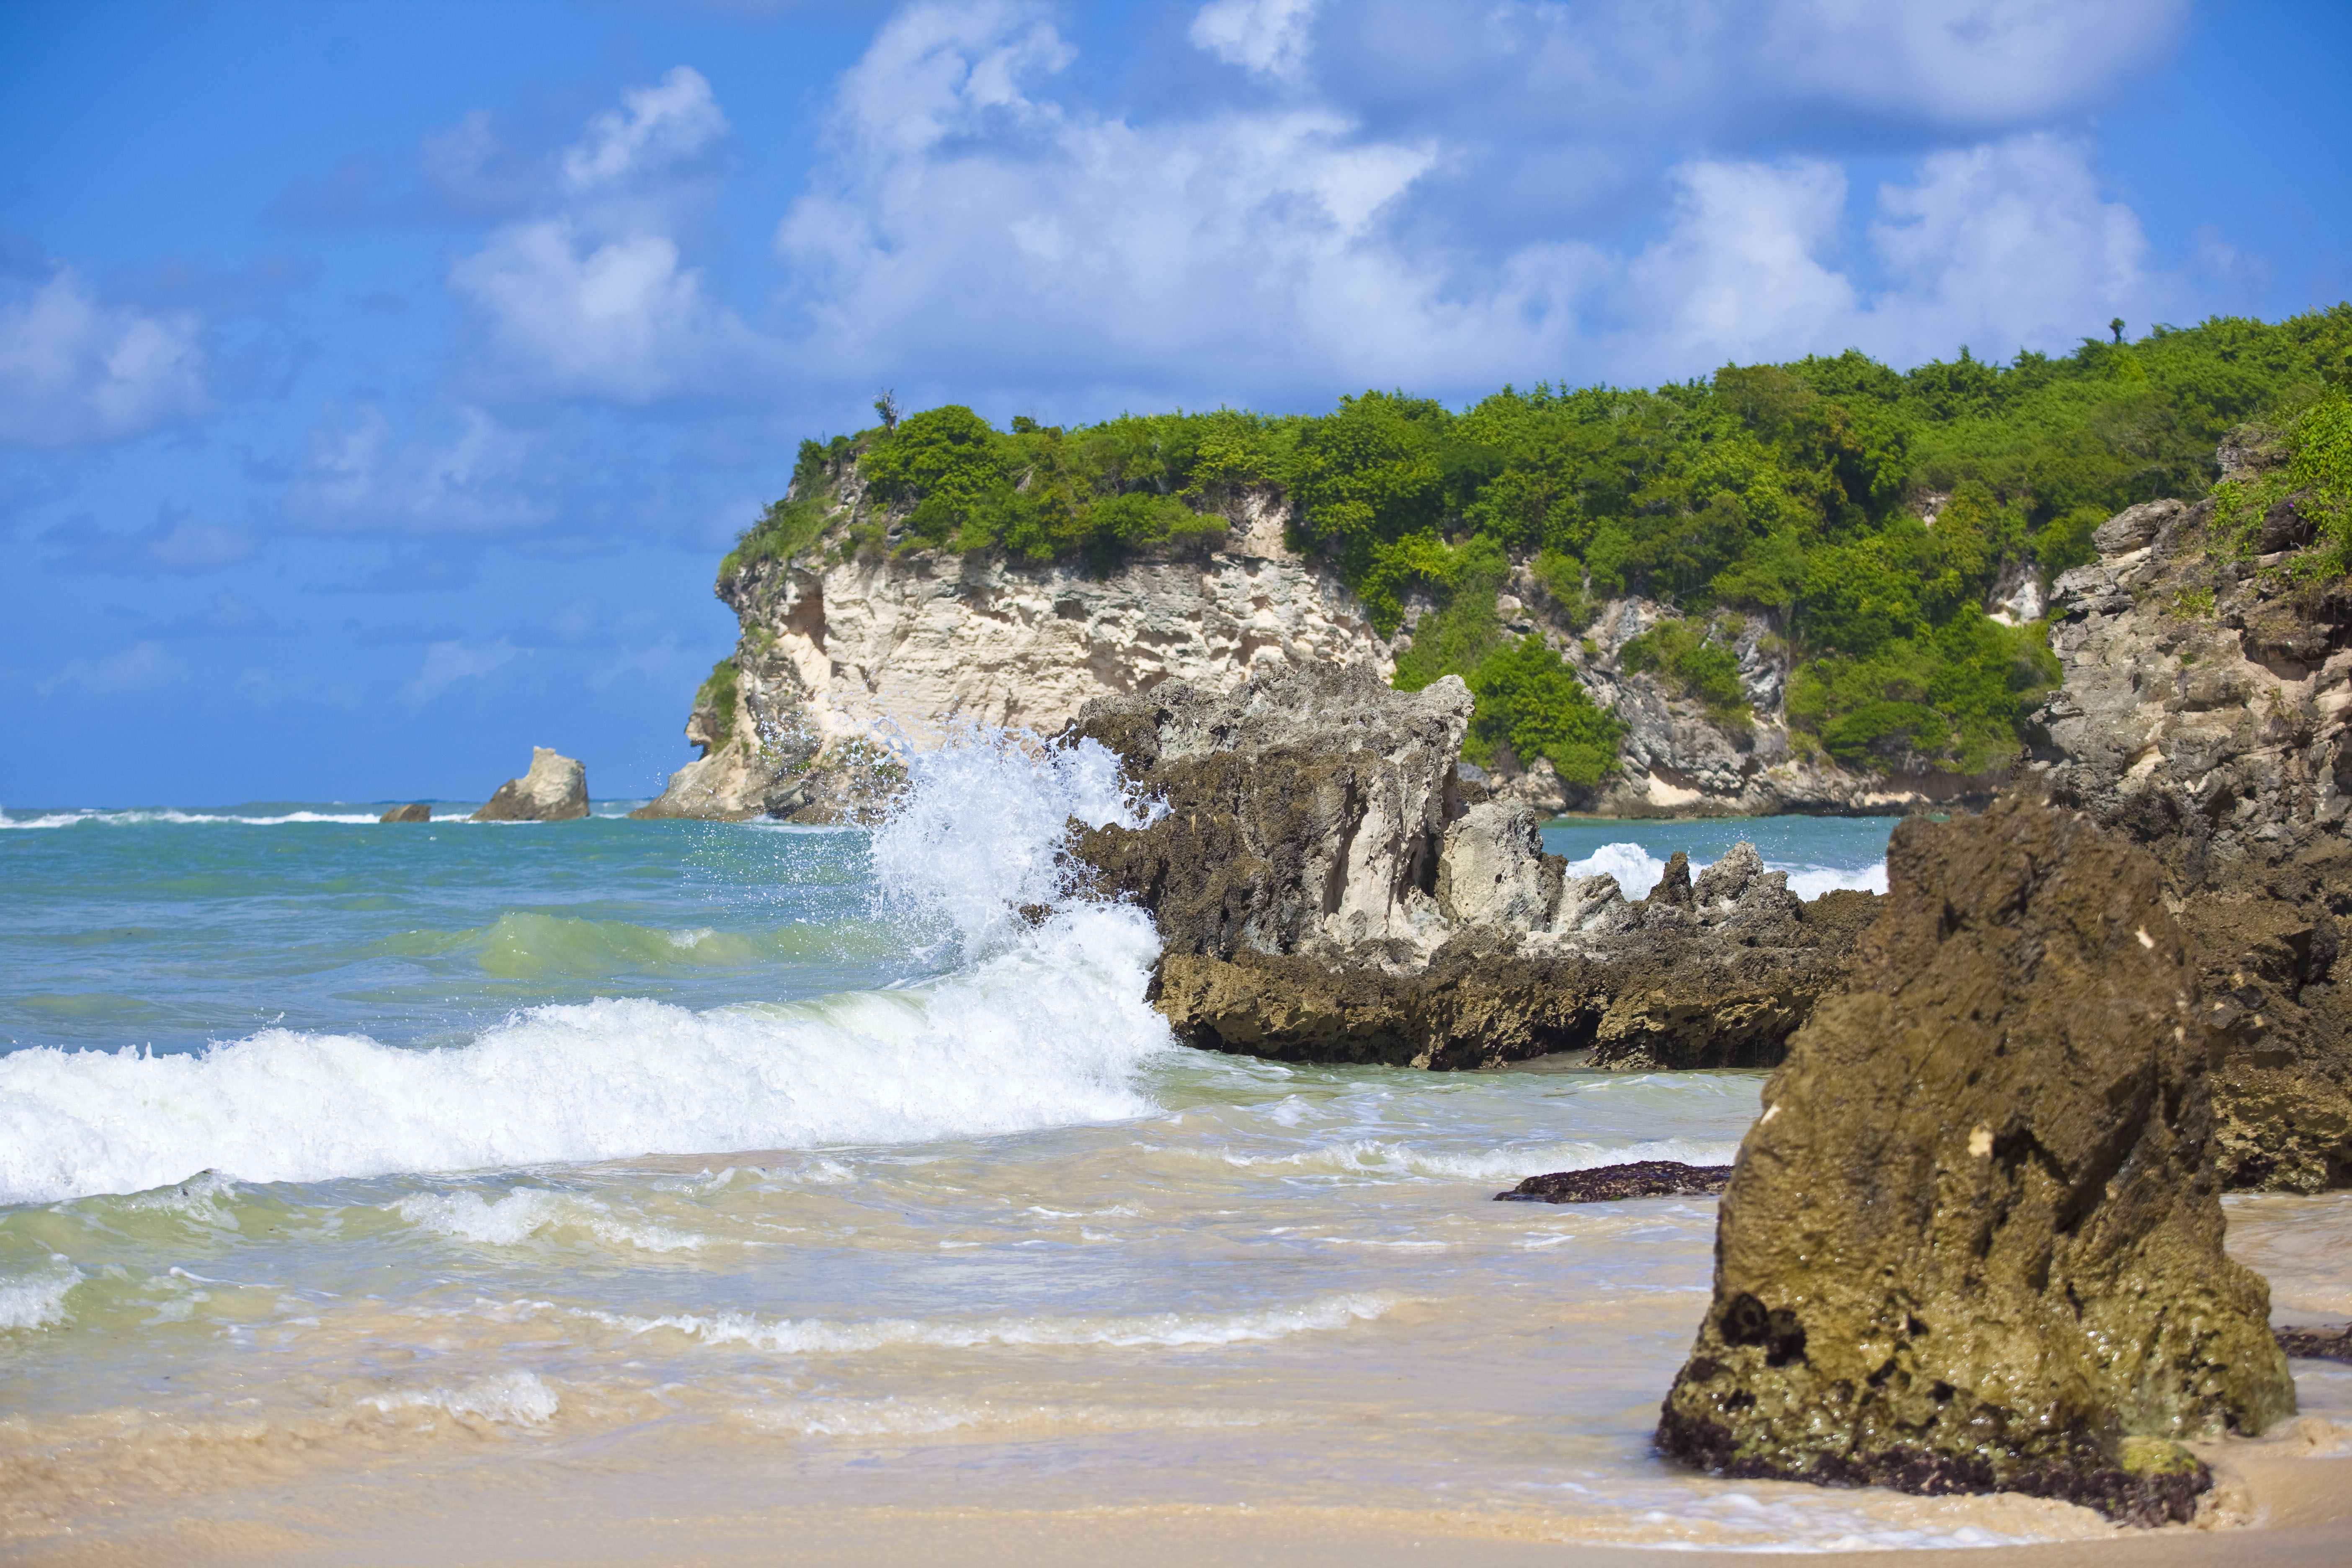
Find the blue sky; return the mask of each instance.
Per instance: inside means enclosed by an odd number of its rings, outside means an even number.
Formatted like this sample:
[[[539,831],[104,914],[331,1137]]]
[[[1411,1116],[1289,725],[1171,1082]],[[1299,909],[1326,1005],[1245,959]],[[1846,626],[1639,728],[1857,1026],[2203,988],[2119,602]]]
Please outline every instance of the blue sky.
[[[585,758],[598,795],[648,795],[691,753],[678,733],[692,689],[735,629],[709,590],[718,554],[786,480],[799,437],[857,428],[876,391],[1063,422],[1175,405],[1311,412],[1371,384],[1466,401],[1508,380],[1642,383],[1854,344],[1892,362],[2066,348],[2105,324],[2290,313],[2352,297],[2352,140],[2344,122],[2352,5],[2137,0],[1917,0],[1917,4],[1258,0],[1102,5],[502,0],[502,4],[16,4],[0,12],[0,794],[8,806],[481,796],[546,743]]]

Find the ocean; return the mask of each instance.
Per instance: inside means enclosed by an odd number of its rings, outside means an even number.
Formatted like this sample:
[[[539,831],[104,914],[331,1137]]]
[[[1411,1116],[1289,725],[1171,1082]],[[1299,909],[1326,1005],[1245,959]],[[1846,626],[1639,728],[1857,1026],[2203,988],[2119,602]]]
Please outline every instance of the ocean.
[[[1761,1073],[1597,1074],[1565,1058],[1465,1075],[1280,1066],[1178,1047],[1143,997],[1156,945],[1146,916],[1059,898],[1054,854],[1064,824],[1146,814],[1097,749],[1047,757],[995,738],[919,758],[908,805],[877,831],[626,820],[621,801],[572,824],[378,826],[374,807],[279,802],[221,809],[7,810],[0,865],[0,1539],[16,1546],[260,1521],[298,1544],[384,1531],[455,1495],[691,1512],[716,1499],[788,1498],[811,1510],[1354,1509],[1484,1520],[1560,1540],[1793,1549],[1998,1544],[2111,1534],[2084,1510],[2022,1498],[1922,1498],[1698,1478],[1649,1452],[1657,1407],[1709,1299],[1711,1199],[1554,1207],[1489,1201],[1525,1174],[1643,1158],[1727,1162],[1757,1110]],[[1745,837],[1802,892],[1884,885],[1888,819],[1780,818],[1741,823],[1552,823],[1548,846],[1641,895],[1677,848],[1701,865]],[[2341,1196],[2230,1199],[2231,1249],[2271,1276],[2283,1322],[2352,1317],[2352,1206]],[[2297,1363],[2305,1409],[2352,1423],[2352,1370]]]

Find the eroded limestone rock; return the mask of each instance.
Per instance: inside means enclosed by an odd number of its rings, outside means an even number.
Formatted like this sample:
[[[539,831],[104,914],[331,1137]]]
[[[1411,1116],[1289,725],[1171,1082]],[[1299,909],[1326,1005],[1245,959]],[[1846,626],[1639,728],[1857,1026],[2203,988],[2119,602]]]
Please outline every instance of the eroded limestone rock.
[[[583,764],[545,747],[534,747],[530,767],[522,777],[505,782],[468,820],[480,821],[554,821],[585,817],[590,810]]]
[[[1692,886],[1680,857],[1651,900],[1629,904],[1612,878],[1568,879],[1561,858],[1544,854],[1533,812],[1515,800],[1466,801],[1456,758],[1472,702],[1453,677],[1416,693],[1395,692],[1370,668],[1307,667],[1221,693],[1176,683],[1087,704],[1065,740],[1094,739],[1118,754],[1130,778],[1170,807],[1150,827],[1078,829],[1072,851],[1098,891],[1132,900],[1155,913],[1163,941],[1154,999],[1181,1037],[1204,1047],[1288,1059],[1475,1068],[1594,1045],[1601,1066],[1769,1066],[1817,999],[1842,983],[1853,922],[1817,919],[1743,846]]]
[[[380,816],[379,822],[386,824],[400,823],[423,823],[431,821],[430,805],[425,803],[412,803],[389,809]]]
[[[1770,1080],[1722,1203],[1713,1303],[1664,1409],[1657,1442],[1665,1454],[1726,1475],[1880,1484],[1922,1492],[2014,1489],[2087,1503],[2141,1523],[2189,1517],[2207,1478],[2175,1440],[2262,1429],[2294,1410],[2293,1384],[2268,1328],[2268,1287],[2223,1254],[2207,1068],[2215,1042],[2184,934],[2163,906],[2157,862],[2074,814],[2011,798],[1978,818],[1902,824],[1889,849],[1890,906],[1862,943],[1849,993],[1823,1001]]]

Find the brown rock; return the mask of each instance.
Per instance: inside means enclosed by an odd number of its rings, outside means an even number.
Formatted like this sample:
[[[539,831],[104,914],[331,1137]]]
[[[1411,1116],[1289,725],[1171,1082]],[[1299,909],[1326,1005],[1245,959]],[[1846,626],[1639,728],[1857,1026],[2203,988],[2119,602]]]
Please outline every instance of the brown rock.
[[[380,823],[423,823],[431,821],[430,805],[425,803],[415,803],[394,807],[383,813],[379,818]]]
[[[2139,1523],[2187,1518],[2210,1478],[2177,1440],[2261,1429],[2294,1410],[2293,1386],[2267,1325],[2267,1286],[2223,1254],[2208,1072],[2215,1044],[2183,933],[2164,910],[2157,862],[2072,814],[2012,798],[1979,818],[1901,825],[1889,849],[1890,908],[1864,940],[1849,992],[1822,1004],[1771,1079],[1722,1203],[1713,1302],[1663,1413],[1657,1441],[1665,1454],[1726,1475],[1877,1484],[1926,1492],[2013,1489],[2080,1501]]]
[[[534,748],[531,765],[524,776],[503,783],[486,804],[470,816],[469,821],[551,821],[574,819],[589,816],[590,805],[583,763],[547,748]]]

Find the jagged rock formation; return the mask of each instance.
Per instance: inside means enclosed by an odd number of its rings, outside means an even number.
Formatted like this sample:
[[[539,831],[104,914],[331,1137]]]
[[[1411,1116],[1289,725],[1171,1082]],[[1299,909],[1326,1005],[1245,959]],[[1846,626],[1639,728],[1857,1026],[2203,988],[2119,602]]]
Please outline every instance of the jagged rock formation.
[[[1643,1161],[1528,1177],[1511,1189],[1495,1194],[1495,1201],[1541,1202],[1556,1204],[1613,1201],[1641,1197],[1717,1195],[1725,1189],[1732,1168],[1726,1166],[1696,1166],[1674,1161]]]
[[[1769,1066],[1817,999],[1840,984],[1865,893],[1805,905],[1743,845],[1693,881],[1680,856],[1648,900],[1630,904],[1611,877],[1568,879],[1561,858],[1544,854],[1533,813],[1516,801],[1467,801],[1455,762],[1473,703],[1461,681],[1449,677],[1415,694],[1392,691],[1372,668],[1309,666],[1221,693],[1179,682],[1087,704],[1063,741],[1095,740],[1119,756],[1129,776],[1169,807],[1150,827],[1077,829],[1071,854],[1097,891],[1130,899],[1154,912],[1163,942],[1153,997],[1181,1037],[1202,1047],[1285,1058],[1475,1068],[1585,1046],[1611,1066]]]
[[[425,803],[412,803],[389,809],[381,815],[378,821],[384,824],[402,823],[423,823],[431,821],[430,805]]]
[[[2342,578],[2299,581],[2292,569],[2309,531],[2288,507],[2263,523],[2266,555],[2236,562],[2210,535],[2210,505],[2164,500],[2129,509],[2096,531],[2100,562],[2064,574],[2053,585],[2052,641],[2065,675],[2035,718],[2029,772],[2054,797],[2152,850],[2162,867],[2165,900],[2189,934],[2216,1041],[2212,1067],[2218,1119],[2214,1155],[2230,1184],[2309,1191],[2352,1182],[2352,1000],[2337,976],[2341,921],[2352,911],[2352,847],[2345,837],[2352,788],[2352,588]]]
[[[2189,1518],[2209,1478],[2175,1439],[2259,1430],[2294,1410],[2293,1384],[2268,1328],[2267,1286],[2223,1254],[2207,1065],[2216,1042],[2185,934],[2164,909],[2155,859],[2102,832],[2086,818],[2009,798],[1980,817],[1903,824],[1889,848],[1890,906],[1860,949],[1851,991],[1822,1004],[1768,1085],[1721,1206],[1713,1303],[1661,1416],[1661,1450],[1721,1474],[1889,1485],[1915,1491],[2016,1489],[2086,1503],[2139,1523]]]
[[[524,776],[503,783],[486,804],[470,816],[469,821],[554,821],[588,816],[590,808],[583,764],[547,748],[534,746],[531,764]]]

